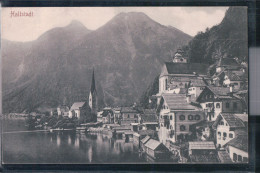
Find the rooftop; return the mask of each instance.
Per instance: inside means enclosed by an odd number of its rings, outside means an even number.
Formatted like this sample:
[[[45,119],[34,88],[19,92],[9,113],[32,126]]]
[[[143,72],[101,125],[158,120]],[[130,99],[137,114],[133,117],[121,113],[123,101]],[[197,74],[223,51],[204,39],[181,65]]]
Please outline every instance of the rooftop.
[[[170,74],[194,74],[194,72],[201,75],[207,75],[208,64],[194,63],[177,63],[169,62],[165,62],[166,69],[169,75]]]
[[[225,71],[226,77],[227,75],[231,82],[232,81],[242,81],[242,76],[240,76],[237,74],[233,72],[229,71],[227,71],[226,73]]]
[[[189,150],[196,149],[197,149],[204,150],[202,149],[209,150],[214,150],[216,149],[213,141],[197,141],[195,142],[189,142]]]
[[[228,96],[228,95],[230,92],[230,88],[222,87],[208,86],[207,86],[209,90],[210,90],[217,96]]]
[[[235,115],[237,114],[227,113],[222,113],[220,114],[219,114],[216,120],[213,125],[213,128],[216,129],[218,125],[219,122],[222,118],[226,120],[230,128],[239,128],[243,127],[241,128],[245,127],[245,126],[242,120],[236,116]]]
[[[227,145],[232,146],[238,149],[242,150],[246,152],[248,152],[248,135],[239,135],[233,139],[226,144]]]
[[[207,86],[206,82],[202,79],[191,79],[190,84],[191,86],[196,87],[202,87]]]
[[[153,150],[155,150],[161,143],[159,141],[152,139],[151,139],[144,145],[147,147]]]
[[[122,107],[121,109],[121,113],[139,113],[131,107]]]
[[[220,58],[217,64],[217,66],[239,66],[238,62],[234,59],[232,58]]]
[[[188,103],[187,104],[186,95],[184,94],[162,94],[162,96],[164,100],[167,104],[171,110],[194,110],[198,109],[198,108]]]
[[[142,118],[143,123],[150,122],[157,122],[157,118],[156,114],[150,114],[152,115],[143,114],[145,115],[141,115],[141,120]]]
[[[147,136],[140,141],[144,144],[150,139],[150,136]]]
[[[85,102],[77,102],[73,103],[73,104],[70,109],[70,110],[74,110],[79,109],[79,108],[84,106]]]

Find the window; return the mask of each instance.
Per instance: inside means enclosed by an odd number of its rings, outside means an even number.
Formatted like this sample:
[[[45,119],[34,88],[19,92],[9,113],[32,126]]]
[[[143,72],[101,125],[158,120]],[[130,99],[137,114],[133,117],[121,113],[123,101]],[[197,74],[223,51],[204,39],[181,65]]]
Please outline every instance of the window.
[[[183,59],[181,57],[180,61],[183,62]]]
[[[220,103],[217,103],[216,106],[216,108],[220,108]]]
[[[233,153],[233,161],[235,161],[236,163],[237,159],[237,154],[235,153]]]
[[[180,126],[180,131],[185,131],[186,127],[183,125]]]
[[[192,89],[195,90],[195,88]]]
[[[224,125],[224,122],[222,121],[220,121],[219,125]]]
[[[200,90],[203,90],[205,88],[201,87]]]
[[[221,132],[218,132],[218,135],[221,136]]]
[[[229,133],[229,138],[233,138],[233,134],[231,133]]]
[[[170,117],[170,120],[172,120],[172,114]]]
[[[226,103],[226,108],[229,108],[229,103]]]
[[[195,120],[200,120],[200,115],[195,115]]]
[[[248,158],[247,157],[243,157],[243,162],[248,162]]]
[[[191,120],[193,120],[193,115],[188,115],[188,119]]]
[[[166,80],[165,78],[165,90],[168,90],[167,78]]]
[[[129,113],[127,117],[130,118],[130,117]]]
[[[233,108],[236,109],[237,109],[237,103],[235,101],[233,104]]]
[[[179,119],[181,120],[185,120],[185,116],[184,115],[180,115]]]
[[[225,131],[223,134],[223,137],[226,137],[227,135],[227,133]]]
[[[240,162],[242,162],[242,156],[240,155],[238,155],[238,159],[236,159]]]

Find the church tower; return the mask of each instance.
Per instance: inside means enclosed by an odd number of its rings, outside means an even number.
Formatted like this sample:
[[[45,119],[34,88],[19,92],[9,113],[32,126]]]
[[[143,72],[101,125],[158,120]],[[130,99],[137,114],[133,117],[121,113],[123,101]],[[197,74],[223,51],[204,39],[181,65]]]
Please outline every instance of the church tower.
[[[98,109],[98,104],[97,100],[98,101],[97,97],[97,93],[95,83],[94,69],[93,67],[92,80],[91,87],[89,95],[89,106],[91,109],[91,113],[92,113],[96,114]]]

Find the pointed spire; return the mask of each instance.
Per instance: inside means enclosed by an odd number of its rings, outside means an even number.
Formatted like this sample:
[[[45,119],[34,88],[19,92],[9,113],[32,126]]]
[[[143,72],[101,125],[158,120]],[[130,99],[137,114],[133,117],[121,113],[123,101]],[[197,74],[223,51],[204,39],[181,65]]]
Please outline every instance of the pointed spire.
[[[93,68],[92,78],[91,89],[91,93],[96,92],[95,81],[94,70],[94,66]]]

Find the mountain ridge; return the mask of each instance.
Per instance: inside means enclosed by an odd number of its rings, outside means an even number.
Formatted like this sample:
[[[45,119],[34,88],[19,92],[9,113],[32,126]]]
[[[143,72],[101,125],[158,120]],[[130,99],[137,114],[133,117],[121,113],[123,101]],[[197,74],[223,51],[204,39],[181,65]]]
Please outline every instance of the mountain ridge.
[[[158,73],[164,61],[171,59],[172,52],[180,46],[187,44],[191,37],[179,31],[171,29],[156,22],[145,15],[141,15],[136,13],[131,13],[126,15],[122,14],[116,16],[104,25],[96,30],[91,31],[84,35],[82,33],[82,27],[76,27],[80,31],[76,38],[74,29],[68,30],[70,34],[66,35],[61,31],[45,35],[30,44],[25,48],[23,46],[28,44],[22,44],[16,47],[16,51],[12,53],[13,45],[3,45],[3,62],[4,66],[3,85],[3,108],[4,112],[10,112],[35,111],[42,107],[50,108],[55,107],[64,102],[69,105],[76,101],[88,100],[88,94],[90,87],[92,68],[95,67],[95,73],[99,102],[101,106],[107,105],[114,106],[129,105],[137,101],[139,96]]]

